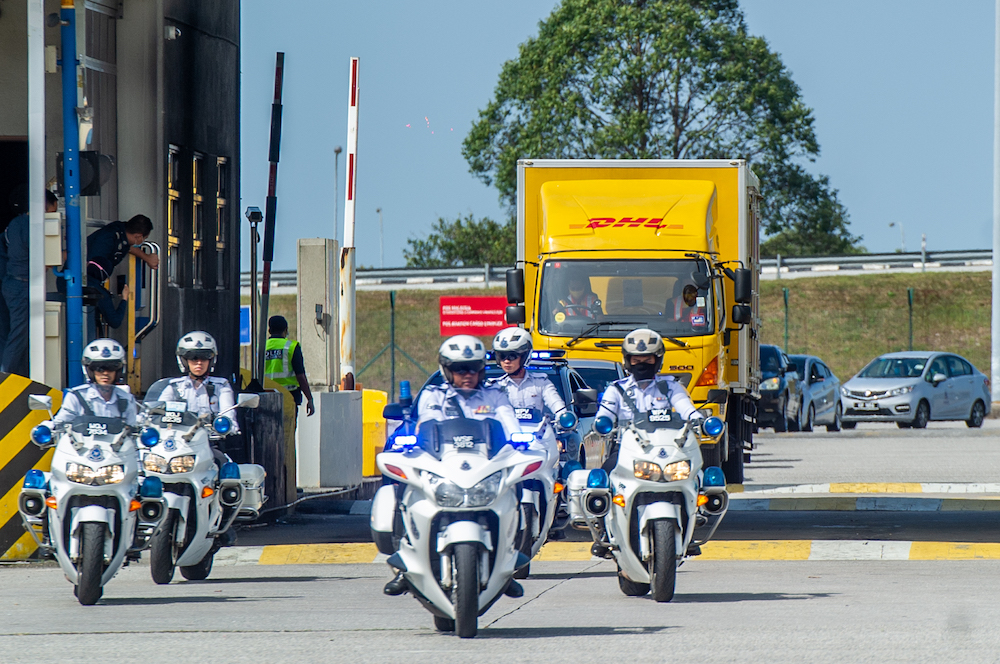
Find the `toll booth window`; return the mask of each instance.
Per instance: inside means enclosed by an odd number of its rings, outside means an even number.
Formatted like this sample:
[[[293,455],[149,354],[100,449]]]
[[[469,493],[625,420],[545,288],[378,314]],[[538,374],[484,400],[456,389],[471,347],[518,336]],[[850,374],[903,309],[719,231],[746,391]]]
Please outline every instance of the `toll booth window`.
[[[167,180],[168,201],[167,208],[167,260],[166,271],[168,279],[168,283],[175,286],[180,285],[181,276],[180,269],[181,263],[179,254],[180,250],[180,229],[182,222],[182,217],[180,211],[180,147],[171,144],[168,149]]]
[[[228,215],[229,211],[228,200],[229,178],[230,174],[228,158],[224,157],[217,157],[217,169],[218,173],[216,199],[216,218],[217,222],[215,243],[216,253],[216,287],[221,290],[228,289],[228,256],[226,252],[226,240],[229,224]]]
[[[195,287],[203,287],[204,271],[203,267],[204,255],[203,249],[204,229],[204,209],[201,185],[203,155],[195,153],[192,160],[192,228],[193,234],[192,253],[193,283]]]
[[[546,262],[543,268],[538,312],[540,332],[556,336],[575,336],[582,333],[587,337],[622,338],[628,332],[639,327],[649,327],[666,336],[677,337],[699,336],[713,333],[716,325],[716,306],[708,264],[702,259],[679,259],[675,260],[623,260],[619,261],[557,260]]]

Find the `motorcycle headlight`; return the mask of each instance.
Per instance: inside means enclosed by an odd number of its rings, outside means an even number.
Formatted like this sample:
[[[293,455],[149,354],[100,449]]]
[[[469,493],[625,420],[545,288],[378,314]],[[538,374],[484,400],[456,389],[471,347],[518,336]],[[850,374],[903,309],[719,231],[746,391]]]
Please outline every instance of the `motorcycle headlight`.
[[[447,481],[443,481],[437,485],[435,492],[435,500],[439,506],[446,507],[458,507],[462,506],[465,500],[465,492],[455,484]]]
[[[780,387],[780,378],[776,377],[772,377],[765,380],[760,384],[760,390],[778,390]]]
[[[162,473],[166,473],[168,466],[166,459],[160,455],[152,454],[146,454],[143,460],[144,469],[149,472]]]
[[[675,481],[684,480],[689,479],[691,467],[689,461],[685,460],[668,464],[663,467],[663,477],[664,481]]]
[[[185,455],[172,458],[169,463],[169,473],[185,473],[189,472],[194,468],[196,457],[193,455]]]
[[[638,479],[656,482],[660,480],[661,476],[661,470],[660,466],[652,462],[638,460],[634,462],[634,476]]]
[[[913,391],[914,387],[913,385],[908,385],[910,386],[906,386],[894,389],[889,392],[889,396],[895,396],[907,394]]]
[[[71,462],[66,465],[66,475],[68,480],[75,483],[91,485],[94,475],[94,471],[88,466]]]
[[[97,469],[93,474],[93,480],[96,485],[105,485],[121,483],[125,477],[125,471],[124,466],[120,464],[108,465]]]
[[[469,507],[482,507],[488,505],[493,502],[496,498],[502,477],[502,472],[498,471],[476,484],[466,492],[466,505]]]

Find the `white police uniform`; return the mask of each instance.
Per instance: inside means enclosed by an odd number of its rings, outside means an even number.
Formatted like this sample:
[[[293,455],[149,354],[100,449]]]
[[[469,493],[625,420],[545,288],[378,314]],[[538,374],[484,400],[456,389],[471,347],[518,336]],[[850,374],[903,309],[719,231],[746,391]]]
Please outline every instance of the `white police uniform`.
[[[227,379],[207,375],[202,382],[196,386],[194,381],[189,375],[168,380],[168,386],[163,389],[158,398],[159,401],[182,401],[187,403],[188,410],[203,415],[210,414],[214,416],[225,410],[232,408],[235,404],[234,390]],[[227,418],[232,422],[231,432],[236,434],[239,430],[234,411],[231,410],[223,416]]]
[[[78,417],[89,416],[122,419],[130,426],[136,426],[136,419],[138,407],[134,398],[123,386],[114,386],[111,399],[106,401],[96,386],[92,382],[68,390],[65,394],[61,407],[52,420],[54,424],[70,423]]]
[[[440,385],[427,387],[420,393],[418,408],[418,424],[431,420],[442,421],[462,416],[478,420],[495,419],[500,422],[508,439],[512,433],[520,431],[520,426],[513,409],[506,395],[496,388],[485,386],[477,389],[467,398],[453,388],[450,384],[445,383]],[[462,411],[458,413],[453,404],[458,404]]]
[[[519,408],[533,408],[543,411],[545,407],[556,417],[567,407],[556,388],[546,375],[538,373],[527,372],[520,383],[509,375],[493,379],[486,384],[495,387],[506,394],[511,405],[515,410]]]
[[[683,386],[672,377],[659,374],[644,387],[640,387],[633,375],[620,379],[608,386],[603,395],[597,415],[610,417],[613,421],[633,419],[634,415],[627,401],[622,394],[622,390],[633,401],[638,409],[644,412],[654,409],[668,409],[672,407],[684,421],[688,420],[695,416],[701,417]]]

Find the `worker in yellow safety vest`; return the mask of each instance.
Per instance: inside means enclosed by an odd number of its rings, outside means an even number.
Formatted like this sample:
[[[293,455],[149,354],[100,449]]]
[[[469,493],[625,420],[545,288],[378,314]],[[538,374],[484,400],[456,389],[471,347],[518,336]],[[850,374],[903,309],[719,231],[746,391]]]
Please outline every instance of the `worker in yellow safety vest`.
[[[313,398],[308,383],[300,344],[296,341],[287,339],[288,331],[288,321],[282,316],[277,315],[269,318],[268,322],[269,338],[266,343],[265,356],[265,378],[270,379],[288,389],[298,407],[302,402],[303,394],[306,399],[307,417],[315,413]]]

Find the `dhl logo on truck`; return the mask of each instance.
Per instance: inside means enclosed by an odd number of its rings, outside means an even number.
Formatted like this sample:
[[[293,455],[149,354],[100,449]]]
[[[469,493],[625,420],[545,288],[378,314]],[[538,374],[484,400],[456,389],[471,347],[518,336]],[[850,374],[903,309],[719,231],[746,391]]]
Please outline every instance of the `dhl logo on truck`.
[[[639,218],[625,217],[620,219],[616,218],[592,218],[588,219],[589,224],[570,224],[569,228],[573,229],[586,228],[605,228],[610,227],[615,228],[622,227],[635,228],[642,227],[660,229],[682,229],[684,224],[662,224],[663,218]]]

